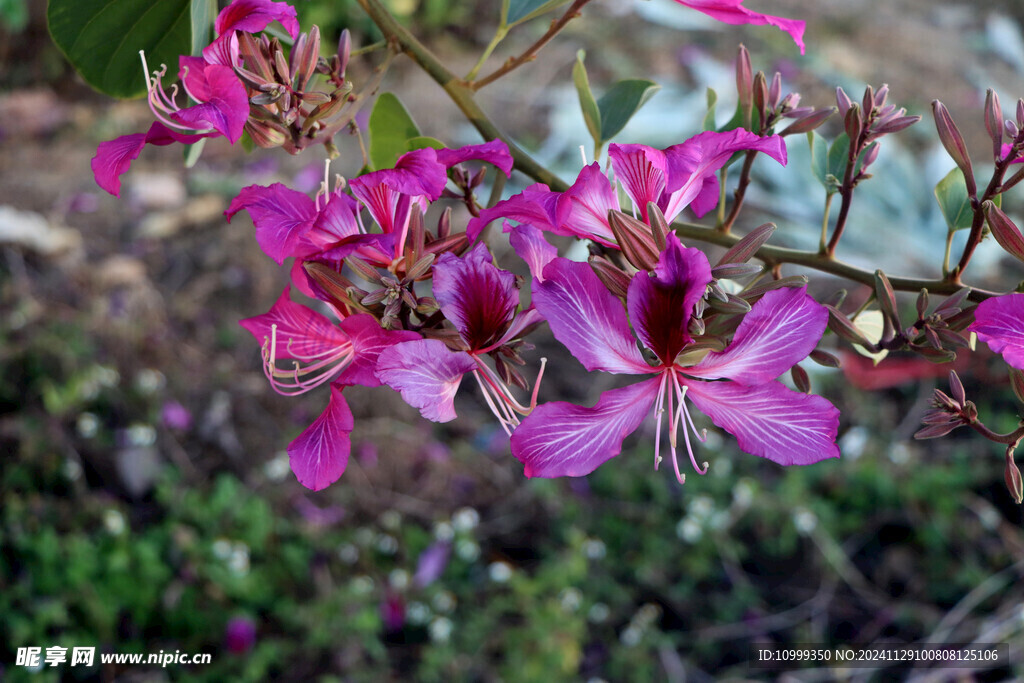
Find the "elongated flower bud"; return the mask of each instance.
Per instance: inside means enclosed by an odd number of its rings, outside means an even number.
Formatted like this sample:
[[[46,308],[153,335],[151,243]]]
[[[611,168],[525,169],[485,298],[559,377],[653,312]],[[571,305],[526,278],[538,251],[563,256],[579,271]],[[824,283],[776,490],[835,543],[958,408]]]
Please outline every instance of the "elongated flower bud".
[[[998,95],[993,89],[987,89],[984,113],[984,119],[986,130],[993,142],[993,153],[995,161],[999,161],[1001,152],[1001,144],[1003,137],[1003,117]]]
[[[934,100],[932,104],[935,121],[940,140],[947,152],[963,173],[966,181],[968,196],[972,198],[976,197],[977,189],[965,140],[955,124],[946,107],[939,100]]]
[[[986,201],[981,205],[993,236],[1003,249],[1020,260],[1024,261],[1024,236],[1017,227],[1004,212],[991,201]]]
[[[1004,475],[1005,482],[1009,492],[1017,504],[1024,502],[1024,481],[1019,470],[1014,461],[1012,449],[1008,449],[1006,453],[1006,465]]]

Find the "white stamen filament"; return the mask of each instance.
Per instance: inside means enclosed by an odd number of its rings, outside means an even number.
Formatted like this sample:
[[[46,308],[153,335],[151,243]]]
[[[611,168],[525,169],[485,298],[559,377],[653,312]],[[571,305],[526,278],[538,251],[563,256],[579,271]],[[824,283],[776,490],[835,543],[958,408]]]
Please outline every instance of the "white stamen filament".
[[[150,72],[144,51],[139,51],[146,79],[147,99],[151,110],[158,121],[170,128],[190,134],[200,134],[214,131],[215,128],[197,129],[173,120],[169,115],[177,112],[182,109],[176,103],[178,88],[176,84],[171,86],[170,96],[162,87],[162,78],[166,75],[167,66],[163,64],[161,70]],[[187,82],[188,69],[186,66],[182,74],[181,85],[186,95],[194,101],[200,102],[188,89]]]
[[[668,368],[662,374],[654,409],[657,416],[657,422],[655,446],[655,469],[657,470],[662,459],[660,453],[660,444],[662,421],[666,408],[669,414],[669,443],[675,474],[680,484],[685,484],[685,475],[681,471],[678,463],[677,452],[678,442],[677,433],[681,422],[685,447],[692,466],[697,473],[703,475],[708,471],[709,463],[705,461],[701,467],[697,464],[690,439],[690,430],[698,441],[702,442],[706,440],[707,430],[698,431],[686,406],[685,399],[688,387],[681,383],[674,368]]]
[[[277,368],[277,324],[271,324],[271,337],[264,342],[264,372],[274,390],[279,394],[289,396],[302,394],[330,380],[351,363],[354,355],[352,345],[347,342],[336,347],[311,356],[304,356],[291,351],[293,339],[289,338],[287,348],[295,367],[288,369]],[[304,366],[301,362],[310,363]]]
[[[541,358],[541,366],[534,384],[529,406],[524,406],[515,399],[508,388],[493,369],[488,366],[478,355],[472,356],[478,367],[473,373],[488,406],[507,434],[511,435],[511,431],[520,424],[520,416],[528,416],[537,405],[537,395],[547,362],[546,358]]]

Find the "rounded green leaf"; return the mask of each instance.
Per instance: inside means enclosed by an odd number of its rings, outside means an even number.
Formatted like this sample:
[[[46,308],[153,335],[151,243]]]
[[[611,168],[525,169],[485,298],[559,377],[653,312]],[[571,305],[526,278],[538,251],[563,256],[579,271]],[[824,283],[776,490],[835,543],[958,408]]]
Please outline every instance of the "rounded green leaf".
[[[370,116],[368,125],[370,162],[374,170],[393,167],[399,156],[409,150],[408,141],[412,138],[420,137],[420,131],[404,106],[394,93],[384,92],[378,96]]]
[[[192,12],[190,0],[162,0],[150,3],[136,0],[50,0],[47,12],[48,25],[52,38],[68,60],[91,87],[107,95],[122,98],[139,96],[145,92],[146,86],[138,51],[144,50],[151,70],[166,64],[171,73],[176,73],[179,55],[190,54],[192,46],[191,35]]]

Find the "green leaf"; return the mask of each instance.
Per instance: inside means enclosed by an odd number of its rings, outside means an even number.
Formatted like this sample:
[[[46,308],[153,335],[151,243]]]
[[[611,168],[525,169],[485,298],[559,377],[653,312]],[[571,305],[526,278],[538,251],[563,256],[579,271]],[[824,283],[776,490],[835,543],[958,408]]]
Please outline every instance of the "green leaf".
[[[209,138],[203,138],[194,143],[185,145],[184,146],[184,164],[185,168],[193,168],[198,161],[204,148],[206,143]]]
[[[873,344],[878,344],[884,332],[884,316],[880,310],[872,309],[861,313],[854,322],[855,327]],[[873,360],[876,365],[888,355],[888,350],[884,349],[872,353],[860,345],[853,345],[854,350],[859,354]]]
[[[953,168],[935,187],[934,193],[945,221],[950,232],[971,227],[974,213],[969,200],[964,176],[960,168]]]
[[[827,141],[812,130],[807,136],[811,147],[811,165],[813,174],[825,188],[829,195],[837,192],[841,185],[845,172],[849,147],[849,138],[845,133],[841,133],[829,146]]]
[[[416,136],[406,141],[406,152],[426,148],[441,149],[446,147],[445,143],[435,138],[428,136]]]
[[[569,0],[503,0],[502,7],[502,26],[511,27],[539,16],[569,2]]]
[[[600,113],[600,131],[602,143],[609,140],[621,131],[632,117],[660,88],[659,84],[646,79],[628,79],[615,83],[597,102],[597,106]]]
[[[392,167],[400,155],[408,151],[408,140],[420,136],[420,131],[404,106],[394,93],[386,92],[379,95],[370,116],[368,125],[369,139],[369,156],[373,170]]]
[[[708,86],[706,93],[707,111],[702,123],[702,130],[707,131],[715,129],[715,118],[717,101],[718,99],[716,91],[709,87]]]
[[[578,50],[576,62],[573,68],[573,80],[577,91],[584,120],[588,130],[594,141],[596,149],[602,145],[601,126],[601,114],[590,87],[588,77],[584,63],[585,50]]]
[[[217,5],[215,0],[191,0],[190,20],[192,44],[191,55],[199,56],[204,48],[211,42],[212,33],[217,11]]]
[[[151,70],[167,64],[170,72],[176,73],[179,55],[190,54],[192,46],[191,30],[192,14],[190,0],[163,0],[151,3],[134,0],[50,0],[47,11],[48,26],[53,40],[69,61],[90,86],[107,95],[122,98],[135,97],[145,92],[146,84],[139,57],[139,51],[144,50]]]

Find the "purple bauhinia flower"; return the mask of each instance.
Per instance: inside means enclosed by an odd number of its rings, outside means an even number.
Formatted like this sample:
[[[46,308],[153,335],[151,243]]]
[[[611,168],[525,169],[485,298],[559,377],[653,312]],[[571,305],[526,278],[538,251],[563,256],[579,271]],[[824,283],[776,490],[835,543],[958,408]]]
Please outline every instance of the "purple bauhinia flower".
[[[654,202],[670,222],[688,205],[699,217],[716,207],[720,195],[717,173],[737,151],[759,150],[785,166],[788,157],[783,139],[776,135],[762,137],[741,128],[722,133],[707,131],[663,150],[637,144],[609,146],[609,158],[616,178],[632,201],[637,214],[647,221],[647,202]],[[573,186],[563,193],[550,191],[546,185],[537,184],[483,212],[467,225],[467,236],[474,240],[486,225],[497,218],[507,218],[534,226],[546,232],[593,240],[605,246],[618,248],[608,217],[609,210],[622,209],[615,187],[596,162],[583,168]]]
[[[329,405],[322,415],[288,446],[291,467],[301,484],[313,490],[320,490],[338,479],[346,468],[350,450],[349,435],[353,427],[353,418],[342,393],[343,387],[353,385],[380,386],[374,370],[378,356],[383,348],[420,337],[415,332],[383,330],[372,315],[360,314],[342,318],[339,325],[333,324],[327,317],[290,300],[290,288],[286,287],[281,296],[268,313],[239,321],[261,343],[265,374],[274,390],[284,395],[296,395],[332,381]],[[290,359],[291,367],[282,366]]]
[[[419,409],[424,417],[435,422],[446,422],[455,418],[454,397],[465,374],[473,373],[489,406],[508,433],[519,423],[519,415],[527,415],[535,404],[540,375],[537,379],[530,406],[522,406],[511,394],[504,379],[484,361],[488,354],[509,371],[503,357],[515,359],[518,340],[542,319],[532,307],[518,313],[519,293],[514,274],[495,267],[490,253],[484,243],[478,243],[462,259],[450,253],[441,254],[433,268],[433,293],[445,318],[455,326],[457,334],[447,338],[447,343],[436,338],[404,342],[382,351],[377,362],[377,375],[380,381],[398,391],[406,402]]]
[[[651,376],[648,380],[605,392],[592,408],[561,402],[542,404],[526,417],[512,435],[512,453],[524,464],[527,477],[583,476],[620,452],[624,438],[638,428],[653,407],[659,419],[655,452],[656,466],[660,460],[660,431],[664,412],[669,414],[669,441],[677,479],[684,480],[676,459],[677,427],[684,418],[697,435],[685,403],[687,397],[718,426],[737,437],[741,449],[784,465],[808,464],[840,455],[835,444],[839,412],[824,398],[792,391],[774,379],[812,352],[827,325],[827,312],[801,289],[773,289],[754,305],[738,327],[730,345],[721,352],[711,352],[694,365],[685,365],[687,346],[693,341],[688,328],[696,304],[712,281],[710,263],[700,250],[684,247],[671,232],[653,273],[642,271],[632,276],[627,293],[628,317],[619,300],[604,287],[589,265],[555,257],[544,267],[543,280],[533,282],[533,300],[555,335],[588,370]],[[637,347],[629,321],[637,336],[655,360],[652,366]],[[697,465],[684,424],[685,445],[694,468],[701,473],[707,470]]]
[[[142,60],[147,82],[148,103],[157,119],[146,133],[132,134],[101,143],[91,163],[97,184],[112,195],[120,196],[120,177],[148,144],[163,146],[176,142],[190,144],[207,137],[225,136],[233,145],[240,138],[250,113],[248,91],[235,72],[235,66],[241,66],[236,31],[260,32],[277,19],[287,28],[293,39],[298,35],[299,28],[295,9],[285,3],[266,0],[236,0],[218,15],[215,25],[218,37],[204,49],[202,57],[179,56],[179,79],[183,90],[194,105],[182,107],[177,103],[178,85],[173,85],[169,94],[161,84],[167,67],[151,74],[143,54]]]
[[[979,304],[974,311],[975,321],[966,329],[977,334],[978,338],[987,343],[993,352],[1001,354],[1008,365],[1024,371],[1024,294],[1014,293],[987,299]]]
[[[790,35],[803,55],[806,49],[803,40],[806,22],[763,14],[742,7],[744,0],[676,0],[678,3],[706,14],[719,21],[730,24],[772,25],[778,28]]]
[[[240,210],[248,210],[256,228],[256,239],[266,254],[281,265],[289,256],[304,260],[314,258],[337,265],[352,253],[375,267],[386,268],[405,251],[412,210],[426,211],[429,204],[440,197],[446,185],[449,168],[469,159],[483,160],[510,175],[512,158],[503,142],[493,141],[485,144],[466,146],[455,150],[430,148],[412,151],[401,156],[393,169],[384,169],[355,178],[349,184],[356,199],[337,189],[328,192],[326,178],[315,200],[278,182],[269,186],[253,185],[243,188],[224,213],[229,221]],[[361,206],[365,207],[381,231],[372,233],[365,227],[361,215]]]

